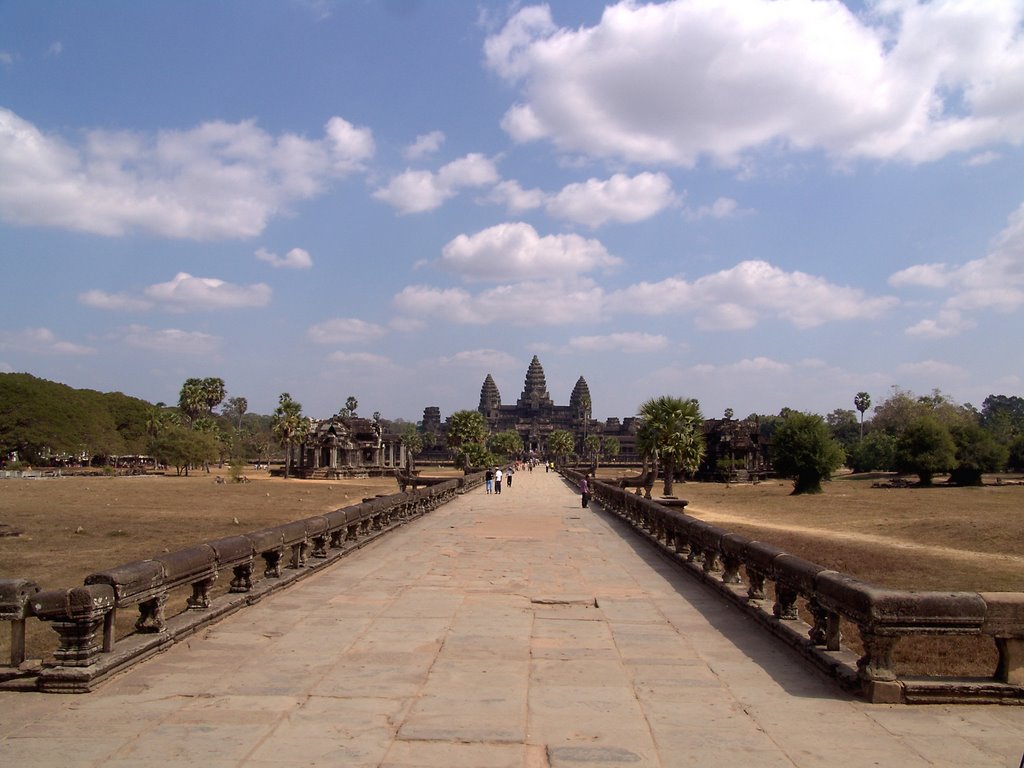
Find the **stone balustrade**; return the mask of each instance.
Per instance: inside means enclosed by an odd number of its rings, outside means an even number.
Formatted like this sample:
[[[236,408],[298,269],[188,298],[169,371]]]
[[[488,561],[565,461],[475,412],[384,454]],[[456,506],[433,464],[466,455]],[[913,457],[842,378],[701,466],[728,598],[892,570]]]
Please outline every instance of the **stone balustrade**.
[[[617,486],[590,480],[591,497],[606,510],[620,516],[659,547],[660,551],[727,597],[833,677],[845,688],[879,703],[1024,702],[1024,593],[911,591],[882,588],[787,553],[776,546],[727,531],[684,513],[685,502],[649,500]],[[990,679],[965,679],[934,674],[901,678],[894,669],[893,650],[901,638],[916,636],[947,638],[974,636],[993,638],[999,661]],[[858,657],[842,645],[841,618],[858,628],[863,651]],[[562,474],[573,483],[579,483],[580,473],[567,470]],[[811,622],[803,622],[798,609],[801,601]],[[771,583],[773,599],[769,600],[766,583]]]
[[[483,472],[441,482],[416,490],[373,499],[328,513],[253,532],[219,539],[88,575],[83,586],[45,591],[26,579],[0,579],[0,619],[11,622],[10,670],[15,670],[25,661],[25,622],[31,617],[47,623],[55,630],[60,641],[52,663],[45,664],[34,677],[36,690],[55,692],[86,692],[108,676],[148,657],[214,621],[308,575],[315,568],[331,562],[401,524],[433,510],[483,482]],[[115,616],[120,609],[138,609],[135,632],[122,639],[115,638]],[[168,619],[166,607],[172,591],[190,587],[183,612]],[[227,593],[214,598],[210,591],[223,572],[232,574]],[[23,675],[18,677],[19,689],[27,688]],[[262,579],[253,573],[262,564]]]

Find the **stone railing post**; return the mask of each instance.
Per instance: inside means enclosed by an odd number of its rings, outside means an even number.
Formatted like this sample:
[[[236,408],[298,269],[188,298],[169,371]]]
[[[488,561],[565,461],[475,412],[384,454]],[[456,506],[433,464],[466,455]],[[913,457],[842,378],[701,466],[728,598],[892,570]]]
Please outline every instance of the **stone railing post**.
[[[986,617],[982,627],[982,633],[993,636],[999,656],[994,678],[1001,682],[1020,686],[1024,686],[1024,593],[979,593],[986,606]]]
[[[26,619],[30,614],[30,599],[41,590],[35,582],[24,579],[0,580],[0,622],[5,620],[11,622],[10,633],[11,642],[10,653],[10,665],[15,668],[25,661],[25,637]]]
[[[106,629],[105,620],[114,608],[115,599],[113,586],[96,584],[62,590],[39,592],[33,595],[30,603],[32,612],[41,620],[50,623],[59,636],[59,646],[54,652],[54,658],[60,666],[77,667],[90,666],[107,643],[96,639],[102,625]]]

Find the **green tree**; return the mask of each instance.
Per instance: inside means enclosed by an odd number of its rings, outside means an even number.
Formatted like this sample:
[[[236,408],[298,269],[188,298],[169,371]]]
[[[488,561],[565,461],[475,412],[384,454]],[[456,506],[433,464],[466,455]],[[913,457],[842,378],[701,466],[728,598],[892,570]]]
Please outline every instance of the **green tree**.
[[[597,435],[591,434],[586,437],[583,442],[583,451],[586,458],[595,463],[599,459],[601,452],[601,438]]]
[[[982,473],[1004,469],[1008,456],[1008,447],[999,444],[990,433],[977,424],[955,425],[950,431],[956,448],[955,453],[956,464],[951,473],[951,482],[961,486],[982,486]]]
[[[873,430],[867,434],[865,438],[851,447],[847,455],[847,463],[854,472],[866,472],[874,470],[891,471],[895,469],[895,455],[897,441],[895,437],[881,430]]]
[[[898,437],[912,424],[922,417],[931,417],[948,428],[954,425],[977,422],[978,416],[971,406],[960,406],[936,388],[931,394],[917,397],[911,392],[894,386],[891,396],[874,409],[874,416],[871,423],[872,429],[879,429]]]
[[[831,434],[843,447],[845,452],[849,452],[862,436],[859,432],[857,418],[853,410],[847,409],[836,409],[825,417]]]
[[[188,378],[183,384],[179,394],[179,408],[190,424],[200,417],[209,417],[212,413],[214,408],[222,402],[226,394],[225,385],[223,379],[214,377],[206,378]]]
[[[567,457],[574,452],[575,444],[575,439],[571,432],[564,430],[553,430],[548,436],[546,444],[548,454],[554,458],[556,465],[561,465]]]
[[[898,471],[917,474],[921,486],[930,486],[934,475],[946,472],[956,465],[956,447],[948,428],[933,415],[924,415],[911,422],[897,439],[897,445],[895,461]]]
[[[301,404],[291,398],[290,393],[282,393],[279,397],[279,403],[273,414],[272,423],[272,432],[275,438],[286,450],[284,478],[288,478],[290,473],[291,459],[291,449],[294,443],[301,442],[308,432],[309,424],[307,419],[303,417]]]
[[[775,431],[772,449],[772,461],[774,469],[781,475],[794,478],[793,495],[822,492],[822,480],[826,479],[843,463],[844,455],[842,447],[832,436],[824,420],[816,414],[791,411]]]
[[[683,472],[695,472],[705,452],[702,430],[703,422],[697,399],[661,396],[649,400],[642,404],[639,410],[641,422],[637,433],[638,449],[642,444],[644,453],[661,464],[664,476],[663,496],[672,496],[675,471],[680,468]]]
[[[1024,471],[1024,433],[1011,441],[1008,451],[1009,455],[1008,460],[1009,467],[1016,471]]]
[[[236,430],[242,430],[242,418],[248,410],[248,400],[244,397],[233,397],[228,399],[223,414],[231,420]]]
[[[494,466],[498,463],[498,459],[481,443],[470,443],[463,446],[457,458],[457,464],[467,472],[471,470]]]
[[[338,412],[338,416],[345,418],[351,417],[355,418],[355,411],[359,406],[359,401],[356,399],[354,393],[345,398],[345,407]]]
[[[189,468],[207,464],[217,457],[217,442],[214,434],[174,425],[164,430],[154,440],[152,450],[155,458],[166,465],[175,467],[177,475],[189,476]]]
[[[616,437],[610,436],[604,439],[601,446],[601,452],[604,458],[613,459],[619,455],[621,451],[621,446],[619,441]]]
[[[855,394],[854,403],[856,410],[860,412],[860,439],[862,440],[864,436],[864,414],[870,407],[872,402],[869,393],[862,391]]]
[[[521,436],[515,430],[509,429],[492,435],[487,439],[487,446],[489,451],[497,456],[507,459],[520,455],[523,451],[524,445]]]
[[[988,395],[983,402],[980,416],[982,426],[993,435],[997,442],[1006,445],[1011,444],[1016,438],[1024,433],[1024,398],[1016,396],[996,395]]]
[[[469,446],[477,445],[483,448],[485,439],[487,435],[487,428],[482,414],[474,410],[461,410],[455,412],[449,417],[446,436],[448,448],[454,453],[457,463],[465,469],[467,467],[466,456]],[[484,466],[478,464],[474,466]]]

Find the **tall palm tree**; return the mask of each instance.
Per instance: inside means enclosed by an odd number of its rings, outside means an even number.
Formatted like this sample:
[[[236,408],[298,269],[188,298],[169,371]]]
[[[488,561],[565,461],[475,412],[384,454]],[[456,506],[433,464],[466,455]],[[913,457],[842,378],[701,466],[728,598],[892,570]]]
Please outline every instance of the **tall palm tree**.
[[[286,480],[289,476],[291,459],[291,448],[294,443],[302,440],[308,432],[309,421],[302,416],[302,406],[287,393],[282,393],[279,397],[279,404],[272,415],[272,432],[274,436],[286,449],[285,469],[284,476]]]
[[[871,405],[871,398],[869,393],[861,391],[857,393],[854,399],[854,403],[861,416],[860,421],[860,439],[863,439],[864,425],[864,414]]]
[[[703,419],[696,399],[662,396],[648,400],[638,409],[641,422],[637,435],[637,448],[641,455],[661,463],[664,476],[664,496],[672,496],[675,470],[680,467],[684,472],[695,472],[703,457],[705,449],[702,432]]]

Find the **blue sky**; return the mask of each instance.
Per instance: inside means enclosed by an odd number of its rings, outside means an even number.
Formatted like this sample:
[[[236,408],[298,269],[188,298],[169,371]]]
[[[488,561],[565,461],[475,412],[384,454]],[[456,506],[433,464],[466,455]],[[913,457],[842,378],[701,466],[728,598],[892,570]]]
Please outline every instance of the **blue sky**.
[[[314,417],[330,416],[354,393],[363,412],[415,420],[429,404],[450,412],[476,406],[483,377],[491,372],[506,404],[518,398],[530,358],[539,355],[553,400],[564,405],[578,376],[587,377],[596,418],[633,415],[642,400],[665,393],[698,398],[706,416],[847,408],[862,389],[880,403],[894,385],[922,394],[938,388],[961,403],[1024,391],[1024,148],[1024,1],[979,2],[695,0],[645,4],[385,1],[85,3],[5,0],[0,12],[0,372],[23,371],[72,385],[174,403],[184,378],[218,376],[256,412],[269,413],[286,390]]]

